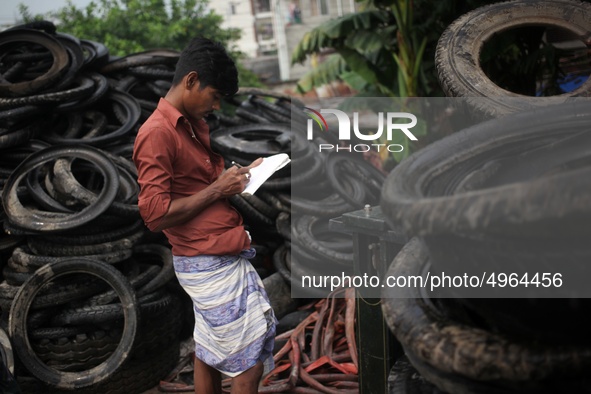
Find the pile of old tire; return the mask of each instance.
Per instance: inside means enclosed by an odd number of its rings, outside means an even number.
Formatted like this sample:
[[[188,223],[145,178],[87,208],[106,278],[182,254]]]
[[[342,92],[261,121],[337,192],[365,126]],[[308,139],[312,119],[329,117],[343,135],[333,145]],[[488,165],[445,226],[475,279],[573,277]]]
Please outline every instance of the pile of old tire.
[[[105,45],[58,33],[52,23],[43,21],[15,28],[0,34],[0,51],[3,80],[0,84],[0,184],[3,196],[1,249],[3,325],[7,328],[13,321],[12,340],[24,320],[31,320],[26,315],[11,319],[10,310],[18,293],[38,271],[73,258],[115,268],[123,274],[136,294],[144,321],[135,321],[136,332],[123,343],[121,300],[100,296],[109,290],[109,283],[88,280],[76,275],[59,279],[62,283],[47,285],[32,303],[32,322],[16,347],[16,373],[24,392],[58,392],[68,389],[105,393],[140,392],[155,385],[173,367],[178,356],[179,329],[186,327],[191,313],[190,306],[179,313],[176,298],[185,296],[169,283],[171,269],[168,248],[166,258],[146,256],[143,247],[158,248],[164,239],[148,235],[140,219],[137,204],[137,175],[130,159],[135,132],[170,85],[170,69],[179,57],[177,52],[164,50],[131,55],[121,59],[110,57]]]
[[[591,214],[591,189],[585,179],[589,176],[591,107],[587,101],[574,102],[506,116],[467,128],[428,146],[400,163],[389,175],[384,185],[381,205],[390,224],[401,226],[408,237],[415,237],[394,260],[388,272],[392,277],[444,273],[450,275],[517,274],[517,284],[492,286],[486,275],[483,283],[484,293],[466,286],[432,292],[416,288],[386,288],[383,292],[383,310],[390,329],[403,346],[410,361],[421,374],[442,390],[455,393],[589,392],[589,382],[585,372],[591,361],[591,345],[588,335],[590,302],[580,278],[588,278],[589,229],[586,224]],[[527,272],[530,280],[536,272],[561,273],[564,285],[522,285],[520,281]]]
[[[469,115],[478,118],[492,118],[516,112],[568,101],[572,97],[588,97],[591,91],[591,78],[587,78],[585,82],[572,91],[553,96],[541,97],[528,96],[510,91],[499,86],[487,76],[482,67],[481,58],[482,50],[489,40],[506,31],[527,27],[540,27],[546,29],[546,40],[549,40],[551,33],[560,31],[573,42],[579,41],[585,47],[591,28],[591,21],[587,16],[591,11],[591,5],[586,2],[567,0],[545,0],[541,1],[513,0],[483,6],[461,16],[446,29],[438,41],[435,60],[439,81],[447,97],[461,98],[454,101],[466,110]],[[574,72],[578,72],[577,68],[588,68],[587,64],[575,68]],[[562,60],[565,64],[571,61],[567,58]],[[553,59],[544,59],[547,64]]]
[[[137,393],[154,386],[176,364],[181,336],[178,331],[186,324],[178,287],[172,285],[173,272],[170,250],[160,238],[148,235],[140,219],[137,204],[137,171],[130,160],[132,143],[146,105],[131,94],[147,96],[127,79],[123,90],[121,64],[132,65],[125,69],[129,77],[136,66],[170,64],[174,52],[139,54],[132,59],[114,59],[102,44],[58,33],[51,22],[41,21],[0,32],[1,71],[4,78],[0,85],[0,187],[2,191],[2,234],[0,241],[2,276],[0,299],[2,322],[15,346],[15,373],[23,392],[55,392],[72,391],[111,393]]]
[[[25,392],[59,392],[73,389],[91,392],[139,392],[155,385],[174,365],[178,357],[182,321],[176,289],[169,287],[173,275],[171,250],[164,245],[143,243],[145,230],[137,211],[137,187],[133,167],[128,160],[86,145],[70,145],[62,144],[41,149],[27,156],[8,177],[3,190],[3,204],[6,208],[5,230],[24,240],[13,249],[3,270],[1,309],[17,354],[17,379]],[[74,267],[74,275],[48,284],[38,282],[43,272],[55,273],[66,261]],[[84,278],[109,269],[116,282]],[[125,299],[108,287],[123,286],[133,299]],[[124,310],[129,305],[134,305],[133,320]],[[146,361],[148,354],[161,354],[157,360]]]
[[[178,358],[182,314],[176,288],[171,287],[170,280],[174,276],[170,251],[166,246],[152,244],[136,244],[130,258],[113,264],[83,256],[63,257],[36,270],[21,284],[7,281],[0,284],[2,291],[1,308],[9,311],[7,325],[17,356],[16,375],[23,392],[65,392],[73,389],[84,392],[139,392],[154,386],[175,364]],[[152,360],[154,354],[161,356]]]
[[[4,273],[0,303],[17,356],[17,377],[24,392],[65,392],[74,388],[83,392],[140,392],[157,384],[158,380],[171,370],[178,359],[180,332],[183,323],[177,289],[170,284],[174,275],[170,249],[164,245],[140,243],[143,228],[135,224],[118,227],[101,227],[107,231],[101,233],[77,234],[59,233],[26,235],[26,243],[14,249]],[[112,275],[104,283],[95,279],[104,269]],[[40,283],[38,278],[44,272],[49,276],[46,282]],[[60,267],[67,263],[70,269],[61,275]],[[135,308],[134,313],[125,311],[131,305]],[[81,226],[79,232],[89,227]],[[153,354],[161,355],[153,360]]]
[[[140,124],[144,122],[156,108],[160,98],[165,96],[170,87],[174,73],[174,68],[179,57],[179,51],[165,49],[157,49],[132,54],[119,58],[111,58],[107,64],[100,68],[100,73],[107,77],[116,89],[127,93],[136,99],[141,109]]]
[[[362,157],[349,152],[339,153],[318,152],[318,143],[331,135],[316,135],[313,140],[307,140],[306,119],[303,104],[283,95],[258,89],[246,88],[240,90],[230,103],[234,111],[233,116],[220,116],[212,122],[214,130],[211,135],[212,147],[224,156],[227,167],[235,163],[247,165],[257,158],[280,153],[288,153],[292,159],[289,165],[276,173],[253,195],[236,195],[229,200],[241,212],[255,239],[274,239],[276,243],[272,250],[274,268],[292,288],[292,295],[303,298],[325,297],[330,291],[329,287],[306,288],[302,287],[302,276],[351,275],[353,271],[353,253],[350,236],[330,229],[328,225],[329,219],[379,201],[379,193],[385,176]]]
[[[20,145],[33,138],[42,138],[51,143],[63,142],[82,143],[97,146],[106,146],[130,133],[136,125],[140,112],[138,103],[127,94],[110,88],[108,79],[97,71],[108,59],[108,52],[103,45],[56,32],[53,24],[49,22],[38,22],[13,28],[0,34],[0,52],[2,56],[2,72],[5,80],[0,84],[0,126],[2,130],[1,149]]]
[[[93,261],[119,269],[137,293],[143,287],[137,278],[147,270],[153,274],[154,267],[130,268],[141,245],[167,245],[165,239],[145,231],[138,214],[136,172],[130,160],[136,131],[170,87],[178,52],[162,49],[133,54],[121,58],[111,56],[104,45],[57,32],[52,22],[39,21],[0,33],[0,71],[5,79],[0,82],[0,179],[4,211],[0,217],[4,231],[0,238],[0,256],[6,297],[2,299],[4,322],[8,326],[11,298],[40,270],[72,258]],[[207,119],[212,131],[212,145],[227,158],[227,167],[234,161],[246,165],[256,158],[281,152],[296,153],[290,166],[279,172],[253,196],[237,196],[231,201],[243,215],[257,251],[253,264],[263,279],[279,292],[290,305],[275,314],[282,316],[295,308],[289,289],[293,282],[323,265],[351,273],[352,251],[348,236],[328,229],[329,218],[378,201],[377,192],[366,194],[355,178],[375,179],[371,184],[381,184],[384,175],[372,172],[366,161],[351,156],[320,154],[306,138],[303,105],[290,97],[267,91],[243,88],[236,97],[226,103],[228,111]],[[57,318],[33,323],[35,349],[43,361],[68,370],[63,356],[46,355],[55,344],[117,336],[103,327],[58,338],[60,325],[71,325]],[[73,292],[67,302],[56,305],[67,312],[93,302],[96,292],[108,291],[100,282],[87,285],[82,293],[76,284],[49,285],[37,296],[50,298]],[[95,380],[87,389],[105,392],[138,392],[136,388],[163,376],[154,372],[138,375],[133,381],[134,387],[118,382],[116,370],[107,380],[115,382],[108,388]],[[43,385],[32,392],[48,392],[54,381],[44,381],[19,360],[17,351],[18,376],[28,385]],[[134,376],[127,371],[139,367],[133,355],[118,369],[125,376]],[[72,368],[88,367],[82,351],[71,360]],[[292,259],[305,262],[306,266],[291,263],[291,245],[297,245]],[[54,352],[72,355],[70,344]],[[41,319],[37,301],[32,309],[35,319]],[[290,131],[293,117],[300,126]],[[328,291],[305,295],[323,297]],[[334,180],[348,177],[344,186]],[[299,231],[290,231],[291,221]],[[164,363],[169,357],[156,357]]]
[[[130,257],[120,261],[105,261],[85,254],[76,256],[76,252],[97,246],[105,246],[109,243],[74,245],[52,243],[55,250],[68,249],[69,257],[30,255],[24,246],[15,249],[9,263],[19,275],[7,275],[5,281],[0,284],[2,291],[0,306],[3,311],[9,311],[7,324],[17,357],[16,375],[24,392],[62,392],[73,389],[84,392],[140,392],[155,385],[175,364],[178,358],[180,334],[183,321],[176,289],[169,282],[174,277],[170,249],[162,245],[135,243],[131,248]],[[110,244],[131,243],[129,237],[116,240]],[[157,359],[150,358],[155,354],[162,355]],[[74,241],[86,237],[70,237]],[[64,241],[68,235],[59,235]],[[35,242],[47,242],[38,238]],[[131,307],[135,309],[131,312],[126,310]]]

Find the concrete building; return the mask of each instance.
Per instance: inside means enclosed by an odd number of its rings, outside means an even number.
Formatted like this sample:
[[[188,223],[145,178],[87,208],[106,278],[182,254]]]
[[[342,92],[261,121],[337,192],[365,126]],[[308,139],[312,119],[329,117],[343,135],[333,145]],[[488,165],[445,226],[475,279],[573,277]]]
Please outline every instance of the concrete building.
[[[309,60],[304,64],[291,65],[291,54],[306,32],[316,27],[326,21],[356,11],[356,5],[354,0],[274,0],[275,4],[274,12],[277,36],[277,52],[280,74],[280,79],[284,81],[297,79],[303,75],[310,67]],[[293,13],[294,8],[300,10],[301,15],[300,20],[294,22]]]
[[[237,44],[238,48],[248,56],[245,65],[260,75],[270,83],[298,80],[310,67],[309,61],[302,65],[291,65],[291,53],[306,32],[312,29],[325,21],[356,11],[356,5],[354,0],[217,0],[210,3],[210,8],[224,17],[223,27],[239,28],[242,32],[242,36]]]
[[[259,46],[255,31],[255,15],[253,5],[253,0],[217,0],[209,2],[209,8],[217,14],[223,17],[222,28],[236,28],[240,29],[242,35],[240,40],[236,43],[238,48],[249,57],[256,57],[259,52]]]

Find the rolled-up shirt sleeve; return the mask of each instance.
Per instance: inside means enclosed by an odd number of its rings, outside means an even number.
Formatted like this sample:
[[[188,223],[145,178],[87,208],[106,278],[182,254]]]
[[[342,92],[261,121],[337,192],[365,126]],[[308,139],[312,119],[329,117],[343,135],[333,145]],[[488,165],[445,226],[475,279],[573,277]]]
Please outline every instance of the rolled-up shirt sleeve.
[[[172,164],[174,156],[174,147],[170,138],[166,138],[166,130],[159,128],[153,128],[138,134],[134,144],[133,160],[138,171],[138,181],[140,188],[138,203],[140,214],[146,225],[150,230],[155,231],[168,211],[171,200],[171,191],[173,171]]]

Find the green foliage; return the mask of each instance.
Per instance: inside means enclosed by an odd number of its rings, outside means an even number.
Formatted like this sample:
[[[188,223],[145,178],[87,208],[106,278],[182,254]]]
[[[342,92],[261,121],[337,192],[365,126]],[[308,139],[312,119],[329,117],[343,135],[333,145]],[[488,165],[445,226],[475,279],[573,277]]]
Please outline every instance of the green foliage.
[[[162,0],[100,0],[91,2],[85,9],[77,9],[70,0],[66,6],[53,15],[60,21],[59,26],[60,30],[84,38],[94,38],[105,44],[114,55],[122,56],[149,48],[166,48],[180,50],[195,36],[202,35],[215,39],[227,45],[230,41],[239,37],[237,29],[220,29],[222,17],[206,10],[206,2],[195,0],[171,0],[166,2]]]
[[[333,82],[342,76],[346,70],[347,66],[341,55],[334,54],[330,56],[316,67],[316,72],[312,74],[310,73],[304,76],[298,83],[302,90],[306,91],[310,90],[315,86],[319,86]]]
[[[444,30],[454,19],[478,6],[494,2],[485,0],[449,0],[437,2],[430,0],[356,0],[360,5],[360,12],[349,14],[328,21],[305,34],[292,53],[292,63],[304,62],[308,56],[316,56],[327,52],[334,53],[327,62],[313,69],[300,79],[297,86],[299,92],[304,93],[314,88],[338,79],[343,81],[356,91],[358,97],[386,96],[393,97],[438,96],[443,94],[436,79],[434,67],[434,57],[437,41]],[[398,142],[406,148],[399,154],[393,154],[391,158],[398,162],[414,149],[407,139],[403,138]],[[416,128],[421,136],[428,131],[420,119]]]
[[[293,63],[302,62],[310,55],[322,53],[326,48],[332,48],[344,62],[346,67],[341,63],[337,69],[332,64],[330,78],[325,78],[326,70],[319,67],[313,70],[301,79],[298,84],[298,91],[305,92],[314,87],[334,80],[347,78],[358,86],[363,86],[385,94],[390,94],[394,80],[391,70],[395,65],[394,61],[389,53],[388,36],[392,31],[391,27],[387,26],[387,17],[381,10],[369,9],[353,14],[347,14],[340,18],[331,20],[306,33],[292,54]],[[341,75],[333,75],[336,70]]]
[[[123,56],[149,49],[162,48],[182,50],[192,38],[201,35],[222,42],[237,61],[240,75],[241,86],[262,86],[256,76],[242,67],[239,62],[242,55],[237,48],[231,47],[231,43],[240,37],[239,29],[221,29],[222,17],[207,9],[207,0],[101,0],[93,1],[84,8],[78,8],[69,0],[66,6],[51,14],[52,19],[59,20],[58,31],[71,34],[77,37],[97,41],[106,45],[112,55]],[[24,21],[41,18],[39,16],[31,16],[26,9],[21,8],[21,15]]]
[[[362,11],[330,20],[306,33],[292,54],[292,63],[301,63],[309,56],[317,55],[327,51],[335,52],[345,59],[346,66],[339,78],[347,83],[351,80],[355,81],[358,87],[363,86],[366,91],[393,96],[439,96],[443,94],[436,80],[434,66],[434,55],[437,41],[445,28],[459,16],[477,7],[494,2],[493,0],[452,0],[436,2],[429,0],[356,0]],[[316,75],[319,70],[312,70],[298,83],[298,90],[303,93],[318,85],[311,85],[302,81],[315,81],[320,84],[324,79]],[[366,84],[359,84],[360,79],[364,80]],[[351,73],[359,73],[353,79]]]

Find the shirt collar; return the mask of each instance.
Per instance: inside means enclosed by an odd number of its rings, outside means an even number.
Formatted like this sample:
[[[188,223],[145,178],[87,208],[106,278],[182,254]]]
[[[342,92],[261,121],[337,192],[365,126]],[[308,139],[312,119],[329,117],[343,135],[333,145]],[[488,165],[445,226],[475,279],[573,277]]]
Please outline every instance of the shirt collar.
[[[183,116],[180,111],[164,98],[160,98],[158,105],[158,109],[163,115],[175,128],[179,126],[179,123],[184,126],[186,122],[191,122]],[[207,123],[202,119],[193,124],[193,127],[196,134],[201,134],[208,131]]]

